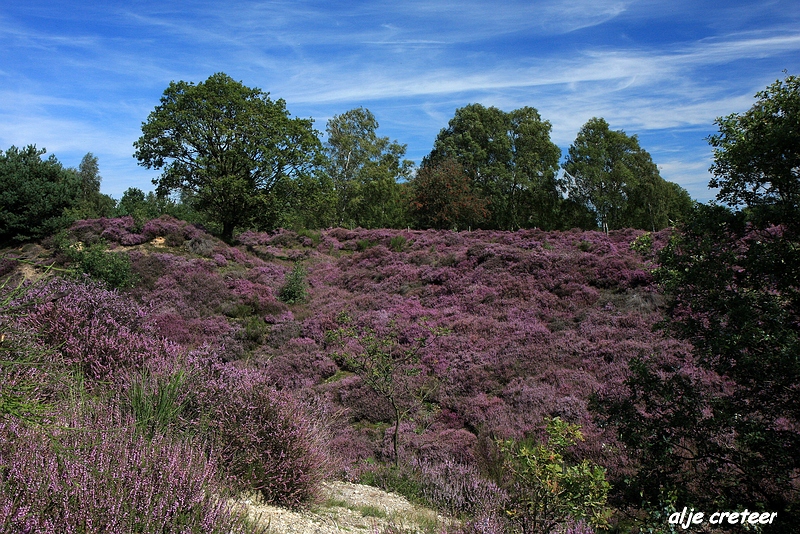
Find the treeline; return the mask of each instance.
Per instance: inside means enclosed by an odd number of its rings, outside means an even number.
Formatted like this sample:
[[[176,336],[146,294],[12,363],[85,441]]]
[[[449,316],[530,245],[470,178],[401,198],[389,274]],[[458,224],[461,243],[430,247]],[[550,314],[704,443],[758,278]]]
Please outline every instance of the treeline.
[[[78,169],[64,169],[53,156],[41,162],[42,149],[12,147],[0,156],[0,181],[3,185],[0,218],[0,241],[38,238],[74,219],[130,215],[143,220],[166,214],[201,223],[230,241],[235,231],[330,227],[467,229],[472,228],[511,230],[522,228],[560,229],[635,228],[658,230],[685,218],[694,205],[685,189],[662,179],[650,155],[639,144],[636,136],[612,130],[604,119],[592,118],[580,131],[560,169],[561,150],[550,140],[551,126],[532,106],[507,112],[475,103],[456,110],[447,127],[441,130],[419,168],[406,158],[406,145],[379,135],[377,118],[366,108],[353,109],[328,120],[324,136],[313,128],[313,120],[291,117],[284,102],[218,73],[200,83],[172,82],[142,126],[142,135],[133,145],[140,165],[161,171],[150,194],[136,188],[127,189],[118,202],[101,193],[97,158],[88,153]]]

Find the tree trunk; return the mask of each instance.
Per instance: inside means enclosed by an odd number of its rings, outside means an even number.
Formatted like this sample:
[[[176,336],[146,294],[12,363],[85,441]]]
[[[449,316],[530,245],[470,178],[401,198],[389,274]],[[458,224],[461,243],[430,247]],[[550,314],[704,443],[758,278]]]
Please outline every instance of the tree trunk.
[[[399,455],[398,448],[399,432],[399,428],[400,420],[401,416],[399,408],[394,400],[395,399],[391,399],[391,403],[395,413],[395,425],[393,437],[393,449],[394,455],[395,467],[399,467]]]
[[[230,222],[223,222],[223,228],[221,237],[223,241],[227,243],[231,243],[233,236],[234,224]]]

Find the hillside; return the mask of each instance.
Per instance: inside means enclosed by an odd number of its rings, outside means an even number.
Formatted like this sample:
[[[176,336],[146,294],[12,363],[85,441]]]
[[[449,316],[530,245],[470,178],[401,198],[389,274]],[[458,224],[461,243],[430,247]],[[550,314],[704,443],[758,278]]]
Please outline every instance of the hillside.
[[[624,475],[628,459],[613,437],[596,426],[587,407],[592,394],[619,386],[633,357],[684,352],[687,346],[653,331],[662,314],[662,298],[651,280],[652,252],[630,250],[640,231],[598,232],[571,231],[465,232],[331,229],[318,232],[244,233],[232,247],[195,227],[167,217],[138,226],[129,218],[80,221],[65,235],[3,253],[2,276],[40,277],[55,260],[55,269],[80,269],[118,284],[122,288],[100,297],[65,298],[52,284],[22,323],[39,329],[37,343],[47,343],[68,364],[82,368],[88,379],[130,385],[129,373],[143,367],[154,376],[173,364],[168,359],[212,358],[215,380],[236,384],[239,371],[260,387],[273,388],[291,412],[298,406],[313,416],[309,427],[320,437],[305,452],[324,446],[325,477],[397,487],[405,479],[425,480],[411,491],[446,513],[480,515],[503,497],[482,473],[491,468],[491,445],[497,439],[521,439],[528,435],[541,437],[547,417],[580,425],[584,437],[571,454],[606,466],[610,480]],[[395,381],[395,403],[366,382],[352,356],[371,348],[413,354],[405,374]],[[195,397],[227,405],[215,412],[218,419],[232,418],[238,402],[225,391],[205,389]],[[385,467],[395,461],[393,441],[395,413],[400,414],[397,445],[401,475]],[[662,245],[668,234],[654,234],[655,247]],[[462,482],[472,489],[453,489]]]

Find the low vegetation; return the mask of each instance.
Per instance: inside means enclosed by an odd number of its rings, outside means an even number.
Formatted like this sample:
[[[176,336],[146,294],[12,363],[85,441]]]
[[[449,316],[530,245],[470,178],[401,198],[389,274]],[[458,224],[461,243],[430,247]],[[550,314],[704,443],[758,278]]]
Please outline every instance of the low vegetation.
[[[58,233],[36,228],[40,241],[2,250],[0,299],[0,532],[253,532],[262,529],[231,503],[244,494],[298,510],[320,501],[322,481],[333,478],[376,485],[447,514],[450,520],[428,526],[450,534],[640,532],[669,531],[683,507],[709,512],[745,509],[777,520],[757,527],[768,533],[793,532],[799,504],[800,434],[798,405],[800,300],[798,291],[797,142],[784,146],[786,164],[775,165],[770,153],[796,125],[798,80],[791,77],[768,88],[748,114],[721,119],[714,170],[723,200],[745,209],[697,206],[680,229],[612,230],[622,212],[604,207],[604,231],[347,229],[250,231],[231,236],[231,221],[222,221],[222,241],[200,225],[170,216],[80,219]],[[437,146],[446,162],[459,152],[458,144],[444,131]],[[76,180],[80,171],[60,169],[52,160],[46,167],[64,180]],[[357,511],[376,520],[384,511],[362,504]],[[648,162],[630,142],[628,156],[647,168]],[[5,238],[25,240],[17,221]],[[472,107],[459,118],[493,112]],[[507,217],[522,217],[517,204]],[[383,532],[403,531],[389,523]]]

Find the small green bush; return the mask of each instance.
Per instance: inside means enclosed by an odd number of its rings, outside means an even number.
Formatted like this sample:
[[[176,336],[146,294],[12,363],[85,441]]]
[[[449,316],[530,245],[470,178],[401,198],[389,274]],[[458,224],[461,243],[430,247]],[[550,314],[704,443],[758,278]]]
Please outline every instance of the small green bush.
[[[397,252],[401,252],[405,247],[407,241],[405,237],[401,235],[398,235],[391,238],[390,243],[390,247],[393,251]]]
[[[297,231],[297,235],[300,237],[305,237],[309,238],[312,242],[314,246],[318,245],[320,241],[320,233],[321,232],[304,228]]]
[[[357,242],[357,250],[359,251],[363,251],[373,247],[376,246],[377,243],[371,240],[367,239],[359,239]]]
[[[286,276],[284,285],[281,289],[278,296],[279,300],[288,304],[294,304],[303,302],[307,297],[306,269],[298,262]]]
[[[653,250],[653,240],[651,232],[646,232],[632,241],[630,245],[630,249],[643,255],[649,255]]]
[[[504,514],[524,532],[541,533],[551,532],[556,525],[572,520],[586,520],[596,528],[607,528],[610,511],[606,504],[610,484],[606,480],[605,469],[586,460],[570,462],[568,449],[583,439],[579,426],[570,424],[557,417],[547,420],[548,443],[525,440],[521,442],[503,440],[499,445],[502,461],[501,485],[508,493],[511,502]]]
[[[134,277],[132,273],[130,256],[123,252],[117,253],[108,251],[106,244],[101,241],[83,248],[71,247],[66,250],[69,258],[81,272],[89,275],[93,278],[104,281],[109,287],[122,289],[134,286]]]
[[[186,404],[186,399],[182,389],[187,377],[183,371],[178,371],[170,376],[164,377],[152,377],[146,372],[132,380],[126,395],[129,408],[136,421],[136,425],[150,440],[156,435],[164,435],[177,428],[179,424],[180,416]]]

